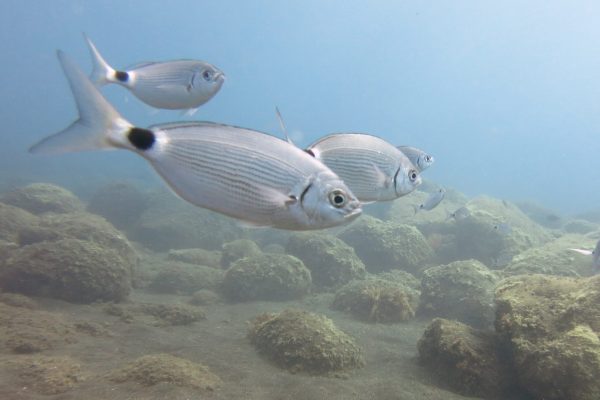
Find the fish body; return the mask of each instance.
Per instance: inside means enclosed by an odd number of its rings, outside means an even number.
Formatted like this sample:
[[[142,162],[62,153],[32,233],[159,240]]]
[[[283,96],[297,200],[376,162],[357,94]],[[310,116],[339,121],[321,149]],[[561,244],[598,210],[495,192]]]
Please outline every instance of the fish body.
[[[75,97],[81,117],[66,129],[43,140],[31,148],[32,153],[56,153],[104,148],[123,148],[134,152],[145,158],[172,189],[181,197],[191,203],[243,221],[251,225],[296,230],[318,229],[340,225],[361,215],[361,204],[338,176],[323,164],[296,147],[278,138],[253,130],[207,122],[186,122],[156,125],[146,129],[136,127],[127,121],[111,106],[87,77],[65,54],[59,51],[58,56]]]
[[[459,221],[468,218],[471,214],[469,210],[466,206],[464,206],[457,209],[457,210],[453,212],[448,214],[448,218],[447,219],[453,218],[457,221]]]
[[[512,232],[512,227],[507,223],[500,223],[496,225],[495,224],[493,228],[501,234],[505,236],[510,235]]]
[[[441,188],[435,192],[431,193],[428,197],[423,203],[418,206],[415,206],[415,214],[420,210],[425,210],[429,211],[433,209],[439,205],[443,199],[445,195],[445,189]]]
[[[435,161],[434,157],[424,151],[414,147],[410,146],[397,146],[397,148],[405,154],[416,168],[421,172],[430,167]]]
[[[200,106],[210,100],[220,89],[224,81],[224,73],[211,64],[198,60],[179,60],[141,63],[124,71],[115,70],[104,59],[90,39],[86,36],[85,38],[92,56],[94,68],[90,78],[98,86],[115,83],[125,87],[140,100],[153,107],[164,109],[175,109],[188,110],[191,114]]]
[[[417,169],[403,153],[394,146],[379,137],[358,133],[339,133],[323,137],[308,147],[305,151],[312,155],[333,170],[345,182],[360,201],[364,202],[393,200],[412,192],[421,182],[421,178]]]

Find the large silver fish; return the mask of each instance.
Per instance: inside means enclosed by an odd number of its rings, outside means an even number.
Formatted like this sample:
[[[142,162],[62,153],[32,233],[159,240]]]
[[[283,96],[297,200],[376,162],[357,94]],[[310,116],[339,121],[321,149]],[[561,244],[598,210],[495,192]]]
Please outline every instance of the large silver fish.
[[[420,149],[414,147],[408,146],[397,146],[399,150],[403,152],[409,159],[417,169],[421,172],[430,167],[434,162],[434,157]]]
[[[361,204],[338,176],[323,164],[296,147],[278,138],[252,130],[206,122],[185,122],[152,126],[147,129],[135,127],[121,116],[100,93],[84,73],[59,50],[58,56],[75,98],[80,118],[64,130],[44,139],[29,150],[34,153],[59,153],[107,148],[123,148],[134,152],[145,158],[178,195],[192,204],[227,215],[257,226],[268,226],[292,230],[318,229],[339,225],[352,220],[361,214]]]
[[[139,64],[125,71],[116,70],[107,63],[89,38],[85,36],[93,61],[92,81],[98,86],[112,83],[116,83],[129,89],[138,99],[151,106],[163,109],[175,109],[186,110],[189,115],[193,114],[197,108],[211,99],[220,89],[224,81],[224,74],[216,67],[203,61],[195,60],[179,60],[160,62],[151,62]]]
[[[417,170],[405,155],[393,145],[378,137],[366,134],[356,133],[340,133],[323,137],[308,147],[306,151],[325,164],[341,177],[361,202],[394,200],[411,192],[422,182]]]

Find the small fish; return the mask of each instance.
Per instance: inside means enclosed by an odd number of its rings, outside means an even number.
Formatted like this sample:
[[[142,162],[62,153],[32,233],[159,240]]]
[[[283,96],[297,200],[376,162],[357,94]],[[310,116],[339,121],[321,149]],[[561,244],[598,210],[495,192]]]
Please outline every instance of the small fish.
[[[457,222],[458,221],[468,218],[471,214],[469,210],[466,206],[464,206],[457,209],[457,210],[453,212],[448,214],[448,219],[454,218]]]
[[[252,225],[294,230],[318,229],[340,225],[357,218],[362,212],[360,203],[339,177],[323,164],[303,151],[278,138],[252,130],[207,122],[185,122],[156,125],[145,129],[134,126],[122,117],[102,95],[85,74],[60,50],[58,57],[71,88],[79,111],[79,119],[64,130],[42,140],[29,150],[33,153],[59,153],[100,149],[119,148],[129,150],[145,158],[176,194],[192,204],[238,219]]]
[[[494,225],[493,229],[497,231],[503,235],[509,235],[512,231],[512,227],[507,223],[499,223],[501,224]]]
[[[593,250],[578,249],[572,248],[568,249],[584,255],[591,255],[592,257],[592,267],[594,274],[596,274],[600,273],[600,240],[599,240],[596,245],[595,249],[592,251]]]
[[[411,192],[421,183],[421,178],[417,169],[403,153],[394,146],[382,139],[368,134],[354,133],[339,133],[325,136],[306,148],[306,152],[321,161],[335,172],[346,183],[361,202],[384,201],[394,200]]]
[[[90,78],[98,87],[111,83],[117,83],[127,88],[141,101],[151,106],[162,109],[172,109],[187,110],[187,115],[192,115],[198,107],[210,100],[220,89],[224,81],[224,74],[216,67],[203,61],[195,60],[179,60],[160,62],[150,62],[139,64],[125,71],[115,70],[106,62],[90,39],[84,35],[93,59],[93,71]]]
[[[441,188],[435,192],[431,193],[428,197],[423,203],[418,206],[414,206],[415,214],[417,214],[419,210],[425,210],[429,211],[433,209],[439,205],[443,199],[445,195],[445,189]]]
[[[421,172],[430,167],[435,161],[434,157],[420,149],[414,147],[408,146],[397,146],[397,148],[405,154],[416,168]]]

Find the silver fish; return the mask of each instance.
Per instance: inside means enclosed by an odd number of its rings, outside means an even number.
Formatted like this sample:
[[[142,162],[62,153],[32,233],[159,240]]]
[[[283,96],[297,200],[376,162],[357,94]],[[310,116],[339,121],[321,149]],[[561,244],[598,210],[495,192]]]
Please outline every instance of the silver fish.
[[[224,81],[224,74],[216,67],[203,61],[195,60],[178,60],[162,62],[151,62],[139,64],[125,71],[116,70],[107,63],[89,38],[85,36],[93,61],[92,81],[99,87],[110,83],[116,83],[125,87],[144,103],[157,108],[187,110],[187,114],[192,115],[197,108],[211,99],[220,89]]]
[[[592,257],[592,267],[594,274],[596,274],[600,273],[600,240],[599,240],[596,245],[594,250],[576,249],[572,248],[568,249],[585,255],[591,255]]]
[[[441,188],[435,192],[431,193],[428,197],[423,203],[418,206],[414,206],[415,210],[415,214],[420,210],[425,210],[429,211],[433,209],[439,205],[443,199],[445,195],[445,189]]]
[[[338,176],[323,164],[296,147],[278,138],[252,130],[206,122],[187,122],[156,125],[146,129],[135,127],[121,116],[100,93],[84,73],[60,50],[58,56],[75,98],[80,118],[64,130],[44,139],[29,150],[33,153],[59,153],[107,148],[120,148],[130,150],[144,157],[173,190],[181,197],[194,205],[212,210],[257,226],[270,226],[283,229],[296,230],[318,229],[340,225],[358,217],[362,212],[360,203]]]
[[[312,144],[305,150],[333,170],[350,188],[360,201],[365,202],[394,200],[411,192],[422,182],[417,170],[406,156],[394,146],[379,137],[366,134],[354,133],[340,133],[326,136]]]
[[[463,206],[451,213],[448,213],[448,219],[454,218],[457,222],[458,221],[468,218],[471,214],[469,210],[466,206]]]
[[[419,172],[421,172],[430,167],[435,161],[434,157],[420,149],[414,147],[408,146],[396,146],[401,151],[407,156],[414,166],[418,168]]]
[[[496,225],[495,224],[493,228],[501,234],[506,236],[512,233],[512,227],[507,223],[500,223]]]

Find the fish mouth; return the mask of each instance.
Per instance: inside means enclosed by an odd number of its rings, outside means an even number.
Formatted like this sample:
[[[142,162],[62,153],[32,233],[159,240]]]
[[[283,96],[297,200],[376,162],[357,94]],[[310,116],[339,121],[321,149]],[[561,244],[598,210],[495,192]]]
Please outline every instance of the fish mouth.
[[[226,76],[224,72],[220,71],[216,72],[214,79],[216,80],[220,78],[223,80],[226,80]]]
[[[362,208],[359,206],[357,206],[357,207],[344,216],[344,218],[346,221],[350,221],[355,219],[362,214]]]

